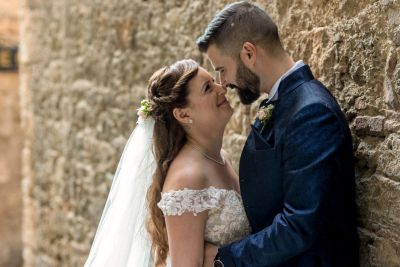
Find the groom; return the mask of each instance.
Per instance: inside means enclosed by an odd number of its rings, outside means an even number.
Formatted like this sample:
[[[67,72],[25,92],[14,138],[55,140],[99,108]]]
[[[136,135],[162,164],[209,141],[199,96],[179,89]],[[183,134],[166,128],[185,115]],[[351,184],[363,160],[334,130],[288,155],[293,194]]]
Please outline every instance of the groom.
[[[263,10],[247,2],[237,2],[227,6],[212,19],[204,33],[196,42],[201,52],[205,52],[219,76],[223,86],[236,89],[243,104],[249,104],[256,100],[262,91],[269,94],[269,98],[260,104],[261,114],[254,123],[242,153],[240,163],[240,185],[245,208],[253,233],[244,239],[218,248],[210,244],[206,245],[206,262],[214,259],[214,266],[230,266],[329,267],[354,267],[359,265],[358,256],[358,237],[356,233],[353,159],[351,134],[346,121],[335,99],[323,85],[314,78],[310,68],[301,61],[295,62],[284,50],[280,41],[276,25]]]

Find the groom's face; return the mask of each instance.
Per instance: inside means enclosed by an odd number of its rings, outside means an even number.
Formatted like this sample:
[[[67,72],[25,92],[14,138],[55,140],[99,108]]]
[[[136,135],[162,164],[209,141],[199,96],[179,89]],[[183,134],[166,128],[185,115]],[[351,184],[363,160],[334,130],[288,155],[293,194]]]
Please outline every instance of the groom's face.
[[[259,77],[248,68],[244,65],[240,58],[234,58],[228,55],[224,54],[213,44],[208,47],[207,54],[209,59],[214,68],[218,72],[220,83],[225,87],[229,87],[236,90],[240,99],[243,104],[250,104],[256,100],[260,95],[260,81]]]
[[[240,58],[237,61],[236,81],[236,85],[232,85],[230,86],[236,88],[238,94],[240,99],[243,104],[250,104],[259,98],[260,94],[260,78],[244,65]]]

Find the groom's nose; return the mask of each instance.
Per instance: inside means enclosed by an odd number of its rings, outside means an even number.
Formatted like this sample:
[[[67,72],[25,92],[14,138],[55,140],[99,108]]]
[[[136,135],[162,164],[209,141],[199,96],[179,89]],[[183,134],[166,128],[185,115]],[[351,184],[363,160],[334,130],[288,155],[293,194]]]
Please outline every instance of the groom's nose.
[[[219,73],[219,80],[222,86],[226,88],[228,83],[227,82],[225,78],[225,77],[226,76],[221,73]]]

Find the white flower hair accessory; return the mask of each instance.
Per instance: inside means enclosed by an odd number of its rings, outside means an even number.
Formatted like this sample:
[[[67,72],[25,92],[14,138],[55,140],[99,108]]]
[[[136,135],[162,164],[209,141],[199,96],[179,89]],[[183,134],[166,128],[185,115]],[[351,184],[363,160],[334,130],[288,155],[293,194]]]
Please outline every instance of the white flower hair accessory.
[[[149,117],[151,116],[152,112],[152,107],[150,101],[148,99],[144,99],[141,101],[141,105],[139,109],[137,109],[137,114],[139,118],[140,119],[145,120]]]
[[[258,119],[260,120],[263,126],[262,127],[261,132],[262,132],[270,119],[272,117],[273,111],[275,107],[273,104],[270,104],[261,108],[260,109],[257,114]]]

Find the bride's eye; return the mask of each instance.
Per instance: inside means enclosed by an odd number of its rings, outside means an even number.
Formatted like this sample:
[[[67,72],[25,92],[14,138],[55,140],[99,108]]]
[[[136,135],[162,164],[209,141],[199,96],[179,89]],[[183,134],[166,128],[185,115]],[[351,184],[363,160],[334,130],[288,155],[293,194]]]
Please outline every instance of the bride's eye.
[[[208,83],[206,87],[205,88],[205,92],[207,92],[211,87],[209,83]]]

